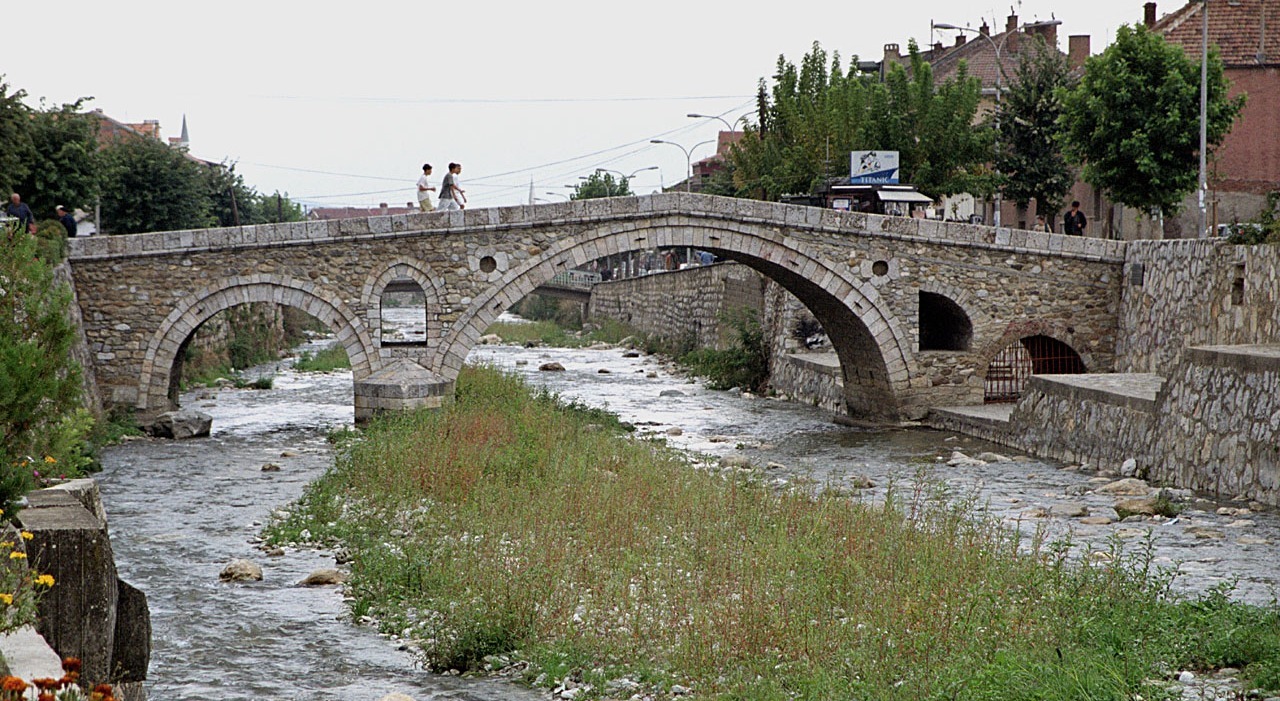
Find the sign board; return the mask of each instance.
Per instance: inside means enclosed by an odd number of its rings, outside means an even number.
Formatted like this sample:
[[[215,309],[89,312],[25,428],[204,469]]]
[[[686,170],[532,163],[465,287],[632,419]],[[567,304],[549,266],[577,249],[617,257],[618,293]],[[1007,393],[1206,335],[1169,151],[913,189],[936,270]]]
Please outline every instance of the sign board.
[[[852,151],[851,156],[851,171],[850,184],[899,184],[899,151]]]

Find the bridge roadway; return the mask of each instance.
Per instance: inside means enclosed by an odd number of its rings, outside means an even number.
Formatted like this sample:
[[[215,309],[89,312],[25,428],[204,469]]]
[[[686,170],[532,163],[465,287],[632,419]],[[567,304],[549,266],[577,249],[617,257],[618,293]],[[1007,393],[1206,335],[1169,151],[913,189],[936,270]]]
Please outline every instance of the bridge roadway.
[[[1125,243],[961,224],[881,216],[683,193],[550,204],[74,239],[69,262],[99,385],[106,401],[152,414],[173,408],[184,349],[194,331],[214,314],[242,303],[272,302],[300,308],[330,327],[352,360],[358,419],[383,410],[439,405],[448,398],[469,350],[500,313],[558,274],[608,255],[665,247],[691,247],[744,263],[785,287],[821,322],[838,354],[849,413],[892,417],[919,416],[930,406],[980,404],[986,368],[1000,351],[1026,337],[1045,337],[1076,352],[1090,372],[1112,370]],[[404,344],[382,339],[380,299],[384,291],[420,289],[425,295],[425,342]]]

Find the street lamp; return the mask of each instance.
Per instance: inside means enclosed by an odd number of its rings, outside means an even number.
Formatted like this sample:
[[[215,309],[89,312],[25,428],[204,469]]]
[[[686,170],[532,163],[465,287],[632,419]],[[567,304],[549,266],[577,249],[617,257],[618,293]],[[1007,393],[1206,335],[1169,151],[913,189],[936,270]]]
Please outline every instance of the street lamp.
[[[691,153],[700,146],[707,144],[714,143],[716,140],[709,140],[701,142],[688,149],[686,149],[678,143],[659,139],[651,139],[649,143],[660,144],[666,144],[675,146],[681,150],[686,156],[687,165],[686,192],[691,192],[690,187],[692,178],[691,157]]]
[[[1025,23],[1016,30],[1006,31],[998,43],[987,33],[967,27],[944,23],[931,23],[931,30],[952,30],[962,32],[971,32],[984,39],[990,44],[995,54],[997,70],[996,75],[996,92],[995,96],[996,108],[995,126],[996,130],[995,144],[997,153],[999,149],[1000,106],[1003,87],[1004,66],[1001,55],[1005,42],[1014,31],[1022,31],[1028,29],[1061,24],[1056,20]],[[1002,193],[997,187],[993,198],[994,202],[993,225],[997,227],[1001,226]]]
[[[745,122],[746,118],[750,116],[753,112],[749,112],[740,116],[732,123],[720,116],[714,115],[707,115],[699,113],[690,113],[686,115],[688,118],[707,119],[716,119],[724,123],[730,132],[734,132],[738,122]]]
[[[566,198],[566,201],[570,199],[569,195],[562,193],[552,191],[548,191],[544,193],[544,194],[562,197]]]

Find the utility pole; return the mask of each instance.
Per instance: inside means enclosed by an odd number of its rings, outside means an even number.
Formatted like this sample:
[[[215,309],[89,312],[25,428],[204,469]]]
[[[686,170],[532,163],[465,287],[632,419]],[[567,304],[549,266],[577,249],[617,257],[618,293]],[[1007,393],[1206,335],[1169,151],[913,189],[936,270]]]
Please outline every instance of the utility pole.
[[[1199,175],[1198,196],[1199,214],[1198,218],[1199,232],[1198,237],[1203,238],[1207,236],[1207,102],[1207,85],[1208,7],[1208,0],[1202,0],[1201,14],[1202,18],[1201,36],[1202,40],[1201,65],[1199,143]]]

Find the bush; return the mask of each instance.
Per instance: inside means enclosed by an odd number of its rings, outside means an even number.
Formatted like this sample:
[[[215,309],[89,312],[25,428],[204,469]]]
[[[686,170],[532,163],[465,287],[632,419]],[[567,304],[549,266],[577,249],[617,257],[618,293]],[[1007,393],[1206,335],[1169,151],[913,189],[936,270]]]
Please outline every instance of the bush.
[[[85,464],[85,437],[92,426],[92,417],[80,410],[81,370],[69,357],[76,332],[67,314],[71,297],[67,286],[55,284],[51,263],[37,257],[38,240],[24,230],[11,226],[0,254],[0,509],[12,515],[14,503],[32,487],[42,466],[57,464],[70,473],[78,472]]]
[[[740,309],[725,315],[721,322],[731,325],[735,329],[737,336],[735,346],[722,350],[701,348],[688,352],[677,360],[693,373],[707,378],[709,387],[722,390],[737,387],[761,392],[767,385],[769,374],[769,348],[754,310]]]
[[[348,355],[341,345],[335,343],[315,353],[303,352],[293,365],[294,369],[301,372],[327,372],[339,369],[347,369],[351,367]]]

